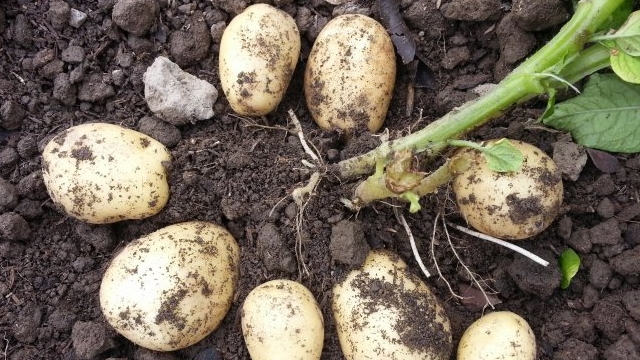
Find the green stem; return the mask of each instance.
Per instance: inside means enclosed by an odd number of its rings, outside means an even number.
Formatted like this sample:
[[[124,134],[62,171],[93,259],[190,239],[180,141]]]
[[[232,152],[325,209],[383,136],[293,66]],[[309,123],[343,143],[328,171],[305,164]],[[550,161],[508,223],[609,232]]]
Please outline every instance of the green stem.
[[[530,99],[547,91],[546,86],[566,86],[562,84],[558,84],[533,75],[540,73],[560,73],[563,66],[572,62],[592,34],[596,32],[609,17],[625,0],[580,0],[573,17],[566,23],[555,37],[518,67],[504,79],[490,92],[453,110],[441,118],[431,123],[419,131],[399,139],[387,142],[366,154],[342,161],[334,166],[333,171],[341,178],[348,178],[371,173],[376,162],[380,159],[388,159],[393,152],[404,149],[411,149],[415,152],[426,152],[427,157],[432,157],[444,150],[448,140],[457,138],[494,118],[513,105]],[[571,78],[574,82],[589,74],[578,68],[578,64],[571,69]]]

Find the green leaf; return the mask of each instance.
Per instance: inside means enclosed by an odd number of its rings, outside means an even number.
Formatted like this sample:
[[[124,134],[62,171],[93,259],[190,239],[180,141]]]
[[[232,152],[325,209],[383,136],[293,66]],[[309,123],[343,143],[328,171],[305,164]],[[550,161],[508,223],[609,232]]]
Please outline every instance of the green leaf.
[[[560,256],[559,261],[559,265],[563,276],[561,282],[560,287],[564,289],[568,288],[572,279],[577,273],[579,269],[581,261],[579,255],[572,249],[568,247]]]
[[[517,171],[521,168],[523,161],[523,154],[506,139],[502,139],[480,148],[487,160],[487,163],[490,170],[498,172],[512,172]]]
[[[631,83],[640,84],[640,57],[635,57],[623,52],[613,50],[610,58],[611,66],[615,73],[623,80]]]
[[[610,48],[614,48],[633,56],[640,56],[640,11],[632,12],[624,23],[615,31],[610,31],[606,33],[593,36],[590,40],[599,42],[605,46]]]
[[[629,153],[640,152],[640,85],[632,84],[623,81],[614,74],[594,74],[586,84],[582,94],[556,105],[553,114],[544,119],[542,123],[557,129],[570,132],[575,141],[587,147],[613,152],[622,152]]]

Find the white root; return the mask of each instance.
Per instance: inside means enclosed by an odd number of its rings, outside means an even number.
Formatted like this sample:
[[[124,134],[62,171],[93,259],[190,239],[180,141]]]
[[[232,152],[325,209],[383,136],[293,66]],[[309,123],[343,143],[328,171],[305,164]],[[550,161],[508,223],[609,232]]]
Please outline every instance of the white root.
[[[420,268],[426,277],[429,278],[431,275],[422,261],[416,245],[415,240],[412,234],[411,230],[402,213],[395,212],[395,207],[394,210],[398,219],[402,224],[408,236],[413,253],[416,260]]]
[[[314,161],[318,163],[322,163],[322,161],[318,155],[310,148],[304,136],[302,129],[301,124],[294,112],[293,109],[289,109],[288,113],[291,120],[294,126],[294,130],[296,133],[306,154],[310,156]]]
[[[436,270],[439,276],[445,283],[449,290],[449,291],[454,298],[463,299],[463,297],[455,293],[451,286],[449,282],[443,275],[440,269],[437,261],[435,255],[434,245],[435,243],[436,232],[438,221],[439,216],[440,218],[440,213],[437,213],[434,222],[431,240],[430,250],[432,259],[433,259]],[[458,258],[459,262],[461,260]]]
[[[454,224],[449,223],[445,223],[445,230],[447,225],[467,234],[475,237],[495,243],[505,247],[513,251],[521,254],[525,256],[535,262],[545,267],[549,265],[549,262],[530,252],[520,247],[508,242],[485,234],[471,230],[461,226]]]
[[[447,240],[453,253],[469,276],[472,281],[482,293],[484,297],[486,302],[485,307],[487,303],[493,310],[495,308],[492,301],[489,298],[486,292],[476,278],[475,274],[466,266],[459,256],[453,245],[447,228],[447,224],[444,217],[442,217],[442,221]]]

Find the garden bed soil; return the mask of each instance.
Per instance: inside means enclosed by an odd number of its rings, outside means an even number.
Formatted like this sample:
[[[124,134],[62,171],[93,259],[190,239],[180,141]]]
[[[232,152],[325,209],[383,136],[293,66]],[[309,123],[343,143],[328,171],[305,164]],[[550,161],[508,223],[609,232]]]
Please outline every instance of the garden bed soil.
[[[201,0],[161,0],[150,32],[136,36],[117,27],[112,18],[113,0],[85,1],[42,1],[8,0],[0,3],[0,178],[0,358],[15,360],[38,359],[249,359],[240,328],[239,308],[250,290],[269,279],[286,278],[299,281],[310,289],[320,303],[326,326],[323,360],[343,360],[330,307],[331,287],[351,268],[332,257],[329,240],[352,242],[363,235],[370,248],[386,248],[402,256],[416,275],[421,276],[406,233],[389,203],[375,203],[354,214],[339,202],[350,195],[356,183],[340,182],[328,174],[321,182],[305,207],[300,235],[302,257],[295,259],[297,208],[289,193],[307,182],[311,172],[300,160],[307,158],[296,135],[285,130],[290,126],[287,111],[292,108],[300,119],[305,136],[330,164],[377,146],[379,138],[361,131],[348,141],[338,131],[321,131],[313,122],[305,106],[301,78],[313,39],[326,20],[348,8],[319,1],[274,0],[276,4],[296,17],[303,36],[302,56],[285,98],[275,112],[261,119],[236,117],[223,96],[217,74],[217,42],[203,50],[190,45],[189,22],[205,22],[207,31],[247,5],[243,0],[212,2]],[[425,264],[435,274],[434,259],[442,273],[425,280],[442,301],[451,321],[455,345],[467,326],[489,309],[463,269],[462,262],[489,286],[497,310],[511,310],[528,320],[536,336],[538,359],[640,359],[640,270],[637,265],[640,240],[640,156],[615,153],[619,164],[605,174],[590,159],[574,180],[564,180],[564,204],[559,218],[542,234],[518,244],[552,262],[547,269],[500,247],[449,228],[449,236],[458,256],[453,253],[439,219],[464,226],[448,188],[422,200],[423,211],[410,215],[402,202],[396,212],[403,210]],[[97,300],[101,277],[114,254],[132,240],[167,225],[189,220],[205,220],[226,226],[241,246],[241,275],[233,305],[221,326],[207,338],[187,349],[161,354],[141,349],[115,333],[104,321]],[[416,89],[414,109],[406,115],[407,75],[400,69],[385,127],[392,139],[410,133],[475,96],[469,88],[501,79],[512,66],[551,37],[566,16],[569,4],[555,1],[444,1],[439,10],[432,0],[402,0],[402,13],[435,76],[435,89]],[[42,182],[41,151],[48,138],[71,126],[91,122],[106,122],[144,131],[168,143],[173,157],[170,175],[171,197],[164,211],[148,219],[96,226],[84,224],[61,213],[51,201]],[[145,101],[142,74],[158,55],[177,61],[186,71],[213,84],[220,93],[213,118],[181,126],[158,129]],[[550,155],[566,136],[534,124],[546,105],[542,98],[525,103],[468,136],[475,140],[506,137],[532,142]],[[583,258],[578,274],[566,291],[559,288],[558,255],[570,246]],[[69,15],[77,9],[88,16],[79,27],[69,26]],[[576,164],[587,155],[578,151],[568,164]],[[374,5],[365,1],[349,9],[367,9]],[[453,297],[444,279],[465,299]],[[535,28],[545,22],[545,31]]]

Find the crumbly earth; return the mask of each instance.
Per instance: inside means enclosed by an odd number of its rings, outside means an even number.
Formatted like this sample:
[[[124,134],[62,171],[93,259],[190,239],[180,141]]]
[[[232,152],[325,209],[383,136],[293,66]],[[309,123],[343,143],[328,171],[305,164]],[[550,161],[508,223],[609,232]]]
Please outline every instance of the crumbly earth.
[[[300,281],[314,293],[325,316],[326,332],[322,360],[343,360],[330,308],[331,286],[351,268],[331,257],[330,238],[345,240],[334,247],[362,246],[360,232],[338,224],[344,220],[357,222],[370,248],[387,248],[399,254],[420,277],[406,233],[388,203],[376,203],[355,214],[341,206],[340,199],[349,196],[356,183],[338,182],[331,175],[323,179],[304,210],[300,245],[297,249],[296,206],[289,195],[294,188],[305,184],[311,174],[300,161],[306,157],[297,137],[283,130],[288,124],[288,109],[296,110],[306,137],[329,163],[369,150],[379,140],[366,133],[356,133],[348,143],[336,132],[320,131],[305,108],[302,87],[303,70],[314,38],[329,18],[346,11],[371,7],[371,2],[335,6],[320,0],[269,0],[294,16],[302,33],[302,56],[284,100],[275,112],[263,118],[246,119],[235,116],[223,95],[216,101],[214,118],[176,127],[154,119],[145,102],[142,74],[158,55],[182,63],[185,70],[215,85],[222,95],[217,73],[217,50],[221,26],[249,3],[244,0],[157,0],[158,7],[134,17],[125,11],[112,14],[115,0],[7,0],[0,2],[0,318],[0,359],[249,359],[240,329],[239,308],[251,289],[269,279],[286,278]],[[543,233],[519,244],[551,261],[546,270],[500,247],[449,229],[452,243],[460,260],[453,253],[437,213],[452,223],[464,225],[446,188],[422,201],[423,211],[406,217],[426,266],[435,274],[434,259],[442,273],[425,280],[441,300],[451,320],[455,345],[466,327],[483,313],[483,297],[467,289],[471,281],[461,266],[460,259],[493,290],[490,299],[497,309],[515,311],[529,322],[535,334],[539,359],[640,359],[640,155],[614,154],[614,165],[596,166],[591,159],[575,180],[565,179],[564,204],[558,219]],[[199,343],[184,350],[162,354],[142,350],[115,333],[105,322],[97,302],[102,273],[113,255],[130,241],[162,227],[187,220],[205,220],[226,226],[241,246],[241,275],[234,303],[220,328]],[[546,0],[529,7],[527,1],[469,0],[442,1],[441,10],[430,0],[403,0],[402,14],[435,76],[435,89],[416,89],[414,109],[406,115],[407,72],[399,68],[394,94],[385,125],[392,139],[415,130],[474,96],[468,89],[500,79],[525,56],[545,42],[565,19],[570,1]],[[97,226],[87,225],[62,214],[48,197],[42,179],[41,150],[50,137],[73,125],[100,121],[140,130],[169,145],[173,158],[170,177],[171,197],[163,212],[148,219]],[[530,142],[552,155],[557,140],[566,141],[566,137],[531,124],[546,106],[543,100],[531,100],[473,133],[469,138],[482,140],[505,136]],[[584,262],[567,290],[559,290],[556,259],[568,246],[576,250]],[[76,9],[88,15],[79,27],[70,26],[68,18],[78,21]],[[119,0],[120,6],[137,9],[142,0]],[[452,296],[443,278],[455,292],[470,295],[462,301]],[[206,36],[201,21],[214,36]],[[546,19],[546,30],[537,31]],[[194,38],[208,43],[201,47]]]

